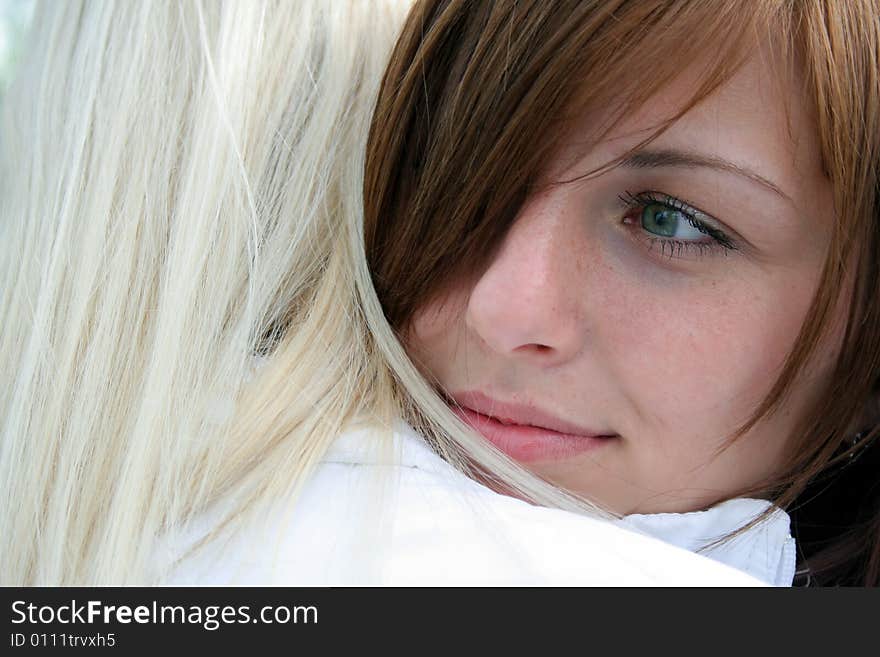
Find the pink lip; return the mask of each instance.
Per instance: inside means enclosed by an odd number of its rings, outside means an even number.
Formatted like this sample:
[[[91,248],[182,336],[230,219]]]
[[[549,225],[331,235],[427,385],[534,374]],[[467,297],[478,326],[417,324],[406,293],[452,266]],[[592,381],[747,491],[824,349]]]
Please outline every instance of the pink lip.
[[[519,462],[562,460],[607,445],[616,434],[592,430],[563,420],[532,406],[499,402],[479,392],[470,391],[452,395],[453,399],[460,408],[452,407],[453,411],[465,422],[481,434],[498,448]]]

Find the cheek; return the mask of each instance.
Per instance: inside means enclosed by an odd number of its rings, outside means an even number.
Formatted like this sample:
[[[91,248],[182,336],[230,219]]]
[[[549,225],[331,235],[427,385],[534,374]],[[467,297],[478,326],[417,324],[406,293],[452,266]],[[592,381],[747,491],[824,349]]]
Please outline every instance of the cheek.
[[[447,368],[451,367],[456,345],[461,339],[459,328],[463,320],[466,307],[467,297],[463,288],[446,293],[425,304],[415,313],[405,336],[406,349],[418,367],[426,374],[445,383],[448,376]]]
[[[812,289],[781,278],[772,285],[752,283],[745,277],[727,277],[715,279],[656,278],[648,283],[643,277],[637,284],[620,279],[604,282],[605,288],[619,292],[606,301],[608,316],[603,337],[611,355],[609,365],[641,417],[657,425],[656,429],[681,435],[713,429],[724,434],[747,419],[769,391],[799,331],[811,299]]]

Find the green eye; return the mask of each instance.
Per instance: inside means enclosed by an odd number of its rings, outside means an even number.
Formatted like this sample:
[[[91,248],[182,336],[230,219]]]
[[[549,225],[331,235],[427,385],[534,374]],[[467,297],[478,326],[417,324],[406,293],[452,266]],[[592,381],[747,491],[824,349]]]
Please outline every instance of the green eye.
[[[682,241],[705,241],[707,238],[703,231],[699,230],[690,217],[684,212],[668,205],[660,203],[648,203],[643,206],[641,214],[641,227],[651,234],[666,238],[672,238]]]
[[[675,237],[680,223],[682,223],[682,213],[679,211],[664,205],[653,203],[645,206],[642,211],[641,222],[642,227],[649,232],[664,237]]]
[[[710,216],[690,206],[686,202],[658,192],[642,192],[638,194],[628,192],[618,197],[624,206],[625,211],[623,223],[640,236],[644,237],[652,247],[659,245],[662,250],[668,248],[680,252],[686,248],[696,248],[702,254],[709,248],[718,247],[725,252],[737,250],[737,245],[719,228],[714,225],[718,222]]]

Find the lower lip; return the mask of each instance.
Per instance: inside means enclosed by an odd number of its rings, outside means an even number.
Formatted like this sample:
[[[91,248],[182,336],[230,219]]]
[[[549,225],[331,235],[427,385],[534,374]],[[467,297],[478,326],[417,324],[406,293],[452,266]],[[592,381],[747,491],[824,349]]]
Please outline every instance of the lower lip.
[[[496,447],[518,462],[529,462],[562,460],[606,446],[615,436],[585,436],[568,434],[533,426],[523,425],[504,424],[496,419],[462,407],[452,409],[463,421],[482,435]]]

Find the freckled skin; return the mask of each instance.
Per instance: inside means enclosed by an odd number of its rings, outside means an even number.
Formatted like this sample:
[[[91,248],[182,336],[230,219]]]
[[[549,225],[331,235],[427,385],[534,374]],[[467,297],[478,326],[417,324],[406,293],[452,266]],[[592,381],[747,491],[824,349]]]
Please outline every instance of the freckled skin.
[[[487,268],[473,280],[462,281],[417,312],[407,344],[422,369],[451,393],[475,389],[501,401],[532,404],[579,425],[620,436],[598,450],[565,459],[527,465],[560,486],[582,494],[619,513],[681,511],[705,508],[773,475],[786,453],[790,431],[827,378],[838,336],[832,334],[781,409],[719,455],[715,450],[752,412],[769,391],[799,331],[817,287],[833,221],[830,187],[820,170],[818,138],[803,98],[768,73],[757,56],[726,85],[671,127],[651,146],[698,151],[746,166],[778,185],[790,201],[730,172],[678,167],[650,170],[615,170],[586,180],[547,187],[529,198]],[[619,194],[655,191],[688,201],[718,221],[717,226],[740,237],[738,250],[667,257],[643,226],[624,223]],[[586,120],[547,169],[561,180],[589,170],[632,147],[689,96],[693,81],[685,74],[605,140],[583,151],[591,122]]]

